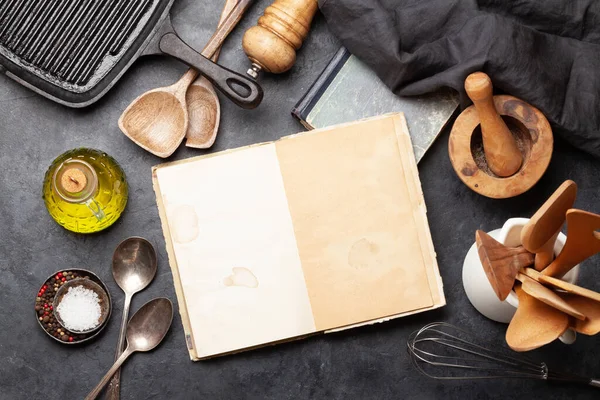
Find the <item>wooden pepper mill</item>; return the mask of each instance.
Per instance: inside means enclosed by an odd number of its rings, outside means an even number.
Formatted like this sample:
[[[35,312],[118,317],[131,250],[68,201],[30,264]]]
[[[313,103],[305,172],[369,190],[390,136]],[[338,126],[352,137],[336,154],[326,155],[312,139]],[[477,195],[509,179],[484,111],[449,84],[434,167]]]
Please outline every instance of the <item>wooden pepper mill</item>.
[[[449,142],[449,154],[452,165],[460,179],[473,190],[485,196],[493,198],[507,198],[516,196],[530,189],[541,177],[549,165],[553,148],[553,138],[550,126],[546,118],[538,109],[515,97],[506,95],[493,96],[492,80],[485,73],[477,72],[468,76],[465,82],[465,89],[474,105],[464,110],[456,120],[451,132]]]
[[[251,28],[244,34],[242,45],[245,52],[252,63],[252,67],[246,72],[256,80],[260,71],[264,70],[271,73],[282,73],[288,70],[294,65],[296,58],[296,52],[301,46],[308,34],[312,20],[318,8],[318,0],[275,0],[273,4],[266,8],[264,14],[258,20],[258,25]]]

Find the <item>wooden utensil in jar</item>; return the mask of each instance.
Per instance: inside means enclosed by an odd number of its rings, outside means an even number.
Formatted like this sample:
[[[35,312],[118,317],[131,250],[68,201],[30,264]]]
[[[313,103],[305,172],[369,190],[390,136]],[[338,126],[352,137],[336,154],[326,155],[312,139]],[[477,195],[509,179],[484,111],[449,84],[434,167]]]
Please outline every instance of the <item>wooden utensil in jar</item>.
[[[555,292],[539,283],[533,279],[521,273],[518,273],[516,279],[522,282],[521,287],[523,291],[538,300],[563,312],[579,320],[585,320],[586,316],[585,314],[565,301]]]
[[[188,125],[185,144],[187,147],[200,148],[208,148],[213,145],[217,135],[220,121],[220,102],[215,90],[209,80],[200,74],[192,83],[187,90],[186,99],[188,114]],[[236,5],[239,0],[226,0],[218,25],[221,25],[226,18]],[[214,63],[219,59],[220,47],[215,53],[211,59]],[[189,69],[186,73],[196,73],[197,71],[193,69]]]
[[[600,233],[596,231],[600,230],[600,215],[576,209],[571,209],[566,212],[567,230],[567,237],[565,245],[562,250],[553,262],[546,268],[542,272],[543,275],[551,276],[556,278],[560,278],[566,274],[570,269],[587,258],[599,252],[600,252]]]
[[[244,35],[242,45],[245,52],[252,63],[252,67],[246,73],[256,79],[260,71],[264,70],[271,73],[282,73],[288,70],[294,65],[296,58],[296,52],[301,46],[308,34],[312,20],[318,8],[318,0],[275,0],[272,5],[266,8],[264,14],[258,20],[258,24],[247,31]]]
[[[477,230],[476,235],[476,241],[481,262],[489,281],[500,300],[505,300],[517,280],[522,282],[521,288],[529,295],[578,319],[585,319],[585,315],[568,304],[552,291],[520,271],[524,271],[526,266],[531,265],[534,260],[533,254],[526,251],[522,246],[516,247],[508,247],[502,244],[483,231]]]
[[[148,91],[137,98],[128,106],[119,119],[119,126],[123,133],[142,148],[160,157],[165,158],[171,155],[177,148],[187,133],[189,121],[186,99],[186,93],[189,86],[198,74],[196,70],[190,70],[177,82],[171,86]],[[217,29],[202,52],[202,56],[209,58],[213,56],[220,47],[227,36],[237,24],[245,11],[254,0],[239,0],[235,7],[225,20]]]
[[[584,297],[578,295],[561,293],[560,295],[562,299],[572,306],[583,312],[586,316],[586,320],[571,319],[570,326],[577,332],[587,335],[595,335],[600,333],[600,302]]]
[[[521,272],[544,285],[553,287],[559,289],[568,293],[575,294],[580,296],[585,297],[600,303],[600,293],[570,283],[554,277],[544,275],[530,268],[523,268]]]
[[[536,254],[535,259],[535,269],[540,272],[553,261],[554,255],[554,244],[564,222],[566,217],[566,213],[573,205],[576,197],[577,189],[577,185],[572,180],[568,180],[559,186],[559,187],[537,211],[523,228],[521,232],[521,241],[523,246],[529,251]]]
[[[524,292],[520,286],[516,284],[515,291],[519,300],[519,305],[515,314],[508,327],[506,334],[506,341],[510,348],[516,351],[520,352],[532,350],[538,348],[555,340],[563,334],[569,328],[569,317],[564,313],[538,300]]]
[[[521,246],[513,248],[505,246],[481,230],[476,230],[476,240],[478,252],[481,262],[487,277],[498,298],[502,301],[507,298],[514,285],[515,280],[520,269],[534,263],[534,256]]]

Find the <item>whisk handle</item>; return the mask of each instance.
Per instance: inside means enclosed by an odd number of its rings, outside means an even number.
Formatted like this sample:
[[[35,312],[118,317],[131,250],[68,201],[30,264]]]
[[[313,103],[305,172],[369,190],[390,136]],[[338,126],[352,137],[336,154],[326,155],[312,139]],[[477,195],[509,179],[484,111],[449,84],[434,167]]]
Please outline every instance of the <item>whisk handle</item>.
[[[600,379],[590,379],[589,384],[591,386],[595,387],[600,388]]]

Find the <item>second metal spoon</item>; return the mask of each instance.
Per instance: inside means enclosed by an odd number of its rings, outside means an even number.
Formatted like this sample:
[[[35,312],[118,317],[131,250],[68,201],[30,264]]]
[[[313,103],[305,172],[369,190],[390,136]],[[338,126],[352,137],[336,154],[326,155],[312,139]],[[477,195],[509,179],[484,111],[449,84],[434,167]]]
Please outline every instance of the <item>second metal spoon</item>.
[[[116,361],[121,355],[123,351],[127,324],[130,305],[133,295],[148,286],[155,276],[157,269],[157,257],[155,249],[150,242],[143,238],[139,237],[130,237],[121,242],[117,247],[113,255],[112,266],[112,270],[113,276],[116,282],[125,294],[121,325],[115,358]],[[120,370],[117,370],[113,377],[107,390],[106,398],[112,400],[118,400],[120,391]]]
[[[120,367],[123,362],[134,352],[144,352],[152,350],[163,340],[171,325],[173,316],[173,306],[170,300],[166,298],[156,298],[143,305],[132,317],[127,326],[127,341],[128,345],[124,352],[116,361],[97,386],[86,396],[85,400],[92,400],[96,398],[111,377]]]

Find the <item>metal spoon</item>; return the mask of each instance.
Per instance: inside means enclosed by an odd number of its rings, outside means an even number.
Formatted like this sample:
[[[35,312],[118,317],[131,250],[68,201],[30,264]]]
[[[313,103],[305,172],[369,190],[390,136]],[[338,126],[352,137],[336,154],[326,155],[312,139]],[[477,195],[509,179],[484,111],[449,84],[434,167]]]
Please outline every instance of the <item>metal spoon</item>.
[[[215,141],[220,121],[220,101],[212,85],[208,79],[200,74],[196,79],[189,87],[186,94],[186,100],[188,112],[188,125],[186,135],[186,146],[196,148],[210,148]],[[218,25],[221,25],[229,14],[237,4],[239,0],[226,0]],[[220,52],[219,48],[210,60],[216,63]]]
[[[113,277],[120,288],[124,291],[125,295],[121,327],[119,335],[115,360],[119,359],[123,350],[129,311],[131,300],[134,294],[144,289],[153,279],[156,273],[157,267],[157,257],[155,249],[150,242],[143,238],[139,237],[131,237],[122,241],[117,247],[113,255],[112,268]],[[112,380],[107,395],[107,399],[119,400],[120,378],[120,371],[117,371]]]
[[[95,399],[114,373],[118,370],[122,363],[133,353],[137,351],[145,352],[153,349],[162,341],[169,329],[172,322],[173,314],[173,306],[170,300],[166,298],[158,298],[150,301],[142,306],[132,317],[127,326],[127,347],[123,353],[117,360],[95,388],[86,396],[85,400],[91,400]]]

